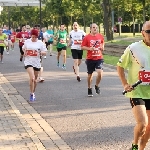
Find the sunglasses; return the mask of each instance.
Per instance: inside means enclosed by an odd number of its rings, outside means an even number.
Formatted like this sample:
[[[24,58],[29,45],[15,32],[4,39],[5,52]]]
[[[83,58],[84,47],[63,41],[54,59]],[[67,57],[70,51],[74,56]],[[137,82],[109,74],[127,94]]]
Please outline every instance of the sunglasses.
[[[146,32],[144,33],[146,33],[150,34],[150,30],[142,30]]]

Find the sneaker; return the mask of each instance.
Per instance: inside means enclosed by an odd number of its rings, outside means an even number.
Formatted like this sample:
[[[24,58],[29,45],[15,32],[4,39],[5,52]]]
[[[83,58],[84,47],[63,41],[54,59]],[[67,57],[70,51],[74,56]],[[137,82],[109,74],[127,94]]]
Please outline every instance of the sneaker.
[[[66,70],[66,66],[64,65],[63,64],[62,69]]]
[[[46,59],[46,56],[44,56],[44,59]]]
[[[57,67],[60,67],[59,63],[57,63]]]
[[[44,80],[41,76],[39,79],[39,82],[43,82]]]
[[[5,62],[1,61],[2,64]]]
[[[88,97],[93,97],[92,90],[92,88],[88,88]]]
[[[36,101],[35,100],[35,94],[33,93],[34,94],[30,94],[30,102]]]
[[[21,55],[20,60],[22,63],[23,58]]]
[[[95,85],[95,88],[96,94],[100,94],[100,88],[99,87]]]
[[[73,65],[73,70],[75,74],[76,74],[74,66]]]
[[[138,150],[138,145],[136,145],[132,144],[132,146],[131,150]]]
[[[52,54],[49,55],[52,56]]]
[[[78,75],[77,77],[77,81],[80,82],[81,80],[81,79]]]
[[[7,50],[6,54],[9,55],[9,52]]]

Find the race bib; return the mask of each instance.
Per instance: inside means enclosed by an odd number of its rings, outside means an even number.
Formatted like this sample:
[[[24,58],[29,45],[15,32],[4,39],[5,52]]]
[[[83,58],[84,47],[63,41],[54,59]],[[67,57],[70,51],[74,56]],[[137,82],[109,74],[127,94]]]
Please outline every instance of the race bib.
[[[63,44],[67,43],[66,42],[66,40],[64,39],[60,39],[60,43]]]
[[[92,56],[101,56],[101,50],[100,52],[99,48],[94,48],[96,49],[92,51]]]
[[[82,44],[82,40],[74,40],[74,44],[77,45],[81,45]]]
[[[38,51],[36,50],[26,50],[25,55],[28,56],[38,56]]]
[[[143,82],[140,84],[145,85],[150,85],[150,70],[141,70],[143,71],[139,71],[139,79]]]

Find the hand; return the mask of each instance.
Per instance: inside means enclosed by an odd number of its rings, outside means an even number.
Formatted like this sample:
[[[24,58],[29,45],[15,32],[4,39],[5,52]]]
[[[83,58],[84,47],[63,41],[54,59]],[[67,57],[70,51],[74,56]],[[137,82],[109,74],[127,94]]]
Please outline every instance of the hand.
[[[124,90],[128,92],[130,92],[135,88],[131,87],[133,86],[131,85],[127,83],[127,84],[124,85]]]
[[[94,47],[89,47],[91,48],[88,50],[92,51],[96,49]]]

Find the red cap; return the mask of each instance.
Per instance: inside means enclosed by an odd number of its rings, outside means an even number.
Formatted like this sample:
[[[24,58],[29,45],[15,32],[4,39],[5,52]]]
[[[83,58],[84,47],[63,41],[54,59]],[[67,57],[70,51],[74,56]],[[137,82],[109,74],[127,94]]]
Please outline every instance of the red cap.
[[[31,30],[31,34],[30,32],[31,36],[34,35],[38,37],[38,30],[36,29]]]

